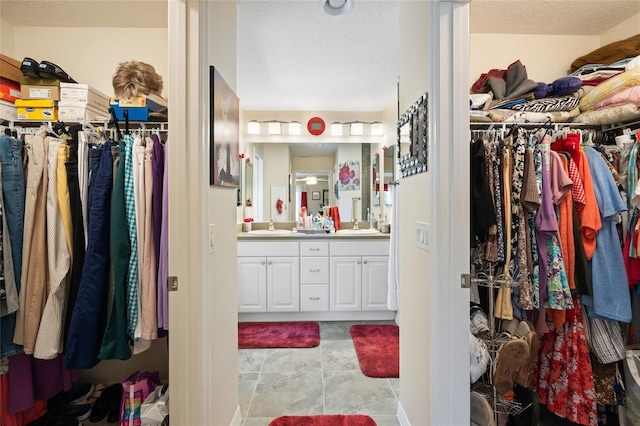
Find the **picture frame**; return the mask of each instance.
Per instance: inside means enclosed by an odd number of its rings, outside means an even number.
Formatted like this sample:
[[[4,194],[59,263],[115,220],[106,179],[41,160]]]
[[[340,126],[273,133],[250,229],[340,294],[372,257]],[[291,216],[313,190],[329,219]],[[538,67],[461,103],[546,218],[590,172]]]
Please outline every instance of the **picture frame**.
[[[320,191],[312,191],[312,200],[320,200]]]
[[[210,185],[234,188],[239,188],[240,184],[239,131],[239,99],[215,67],[210,66],[210,171],[209,181]]]
[[[398,163],[400,167],[400,174],[402,178],[428,171],[428,134],[429,130],[428,113],[428,93],[424,93],[400,118],[397,123],[397,141]],[[401,128],[409,124],[409,139],[410,143],[409,152],[403,156],[401,153]]]

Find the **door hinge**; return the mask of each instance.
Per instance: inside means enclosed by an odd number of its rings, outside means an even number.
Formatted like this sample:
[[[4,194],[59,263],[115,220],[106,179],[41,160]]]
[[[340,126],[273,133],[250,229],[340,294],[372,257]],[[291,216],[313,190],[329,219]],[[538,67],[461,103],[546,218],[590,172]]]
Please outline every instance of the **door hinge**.
[[[460,279],[461,288],[470,288],[471,284],[471,275],[469,274],[461,274],[461,281]]]
[[[178,289],[178,277],[176,276],[169,276],[167,281],[168,285],[168,291],[177,291]]]

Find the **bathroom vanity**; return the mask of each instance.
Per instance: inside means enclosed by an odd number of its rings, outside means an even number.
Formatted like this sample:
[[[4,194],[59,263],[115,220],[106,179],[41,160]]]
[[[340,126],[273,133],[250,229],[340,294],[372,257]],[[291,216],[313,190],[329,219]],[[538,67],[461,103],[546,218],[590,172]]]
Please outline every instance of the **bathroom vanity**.
[[[239,321],[352,320],[383,320],[394,319],[395,311],[387,309],[389,235],[367,229],[357,230],[341,230],[334,234],[306,234],[277,229],[275,231],[261,230],[238,234],[238,303]]]

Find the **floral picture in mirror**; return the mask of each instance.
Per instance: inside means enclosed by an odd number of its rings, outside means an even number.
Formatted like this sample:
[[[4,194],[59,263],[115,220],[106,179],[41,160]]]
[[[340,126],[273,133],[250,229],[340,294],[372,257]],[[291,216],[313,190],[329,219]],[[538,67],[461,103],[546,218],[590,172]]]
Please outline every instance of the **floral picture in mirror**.
[[[427,171],[428,159],[428,94],[425,93],[401,116],[397,124],[397,141],[398,159],[402,178]],[[409,123],[410,134],[409,138],[410,144],[409,154],[401,155],[401,128]]]
[[[338,178],[339,186],[340,191],[360,190],[360,165],[359,161],[347,161],[343,163],[339,163],[339,174]]]

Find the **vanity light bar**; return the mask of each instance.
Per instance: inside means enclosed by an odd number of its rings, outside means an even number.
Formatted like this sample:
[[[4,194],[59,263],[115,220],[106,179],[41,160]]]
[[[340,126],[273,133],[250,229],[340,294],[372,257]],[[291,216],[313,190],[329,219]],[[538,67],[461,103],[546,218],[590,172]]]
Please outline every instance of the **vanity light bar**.
[[[270,135],[282,135],[282,124],[287,124],[287,134],[292,135],[300,135],[302,127],[300,122],[294,121],[291,122],[275,120],[265,121],[251,120],[247,122],[247,134],[252,135],[258,135],[262,133],[262,123],[267,124],[267,133]],[[354,122],[332,122],[331,127],[330,136],[343,136],[344,132],[343,129],[344,125],[349,125],[349,134],[352,136],[362,136],[364,133],[364,124],[370,124],[370,134],[373,136],[380,136],[384,135],[384,124],[380,122],[362,122],[356,121]]]
[[[334,136],[342,136],[343,132],[343,130],[342,123],[332,123],[331,126],[331,135]]]

